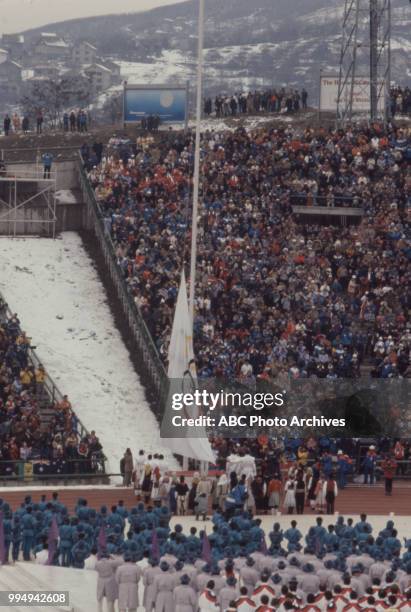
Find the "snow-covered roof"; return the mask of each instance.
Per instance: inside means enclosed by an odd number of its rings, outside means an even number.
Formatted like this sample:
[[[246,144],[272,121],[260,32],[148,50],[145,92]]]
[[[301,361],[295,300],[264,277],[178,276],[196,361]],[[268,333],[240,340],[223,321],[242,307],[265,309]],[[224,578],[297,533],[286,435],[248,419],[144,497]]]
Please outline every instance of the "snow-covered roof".
[[[94,63],[95,64],[91,64],[85,67],[85,72],[95,69],[98,69],[104,72],[112,73],[111,72],[111,70],[102,64]]]
[[[53,40],[52,42],[44,41],[41,43],[48,47],[68,48],[68,44],[65,41],[61,40]]]
[[[20,34],[7,34],[5,32],[2,36],[3,44],[4,42],[11,43],[17,43],[21,44],[24,43],[24,36]]]
[[[90,43],[86,41],[82,41],[82,42],[78,44],[81,45],[82,45],[86,46],[95,51],[97,51],[97,48],[93,45]]]
[[[9,66],[11,65],[19,69],[20,70],[22,70],[22,66],[15,61],[13,60],[8,60],[0,64],[0,66]]]

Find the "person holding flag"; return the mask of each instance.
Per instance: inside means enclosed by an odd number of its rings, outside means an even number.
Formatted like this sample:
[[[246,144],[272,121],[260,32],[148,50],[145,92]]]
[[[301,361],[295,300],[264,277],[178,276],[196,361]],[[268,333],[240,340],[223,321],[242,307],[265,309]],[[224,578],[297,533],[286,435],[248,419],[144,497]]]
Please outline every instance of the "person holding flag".
[[[48,551],[47,565],[53,565],[57,563],[58,565],[58,551],[59,531],[57,523],[56,517],[53,513],[52,519],[48,533],[47,541]]]

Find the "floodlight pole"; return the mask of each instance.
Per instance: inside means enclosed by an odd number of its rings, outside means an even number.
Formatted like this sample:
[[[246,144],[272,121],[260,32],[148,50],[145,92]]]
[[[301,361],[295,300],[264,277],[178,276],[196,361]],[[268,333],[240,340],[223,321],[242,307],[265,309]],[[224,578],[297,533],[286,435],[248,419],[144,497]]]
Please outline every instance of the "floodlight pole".
[[[192,327],[194,325],[195,278],[196,274],[197,243],[198,225],[198,209],[200,170],[201,125],[202,101],[203,56],[204,34],[204,8],[205,0],[199,0],[198,33],[198,53],[197,76],[196,122],[193,187],[192,227],[191,246],[190,277],[189,311],[191,320]]]
[[[379,25],[378,4],[377,0],[370,0],[370,4],[369,8],[370,12],[370,19],[369,17],[370,25],[370,116],[371,120],[376,120],[378,113],[378,59],[378,43]]]

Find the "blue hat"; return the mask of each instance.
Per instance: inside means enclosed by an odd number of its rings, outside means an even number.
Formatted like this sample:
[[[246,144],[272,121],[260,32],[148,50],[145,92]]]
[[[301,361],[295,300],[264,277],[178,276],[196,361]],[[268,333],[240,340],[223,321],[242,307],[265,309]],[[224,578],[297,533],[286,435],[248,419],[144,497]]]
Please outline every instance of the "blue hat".
[[[271,579],[274,584],[278,584],[281,583],[282,579],[280,575],[278,574],[274,574],[271,578]]]
[[[237,582],[236,578],[233,576],[231,576],[227,578],[227,585],[230,586],[235,586]]]

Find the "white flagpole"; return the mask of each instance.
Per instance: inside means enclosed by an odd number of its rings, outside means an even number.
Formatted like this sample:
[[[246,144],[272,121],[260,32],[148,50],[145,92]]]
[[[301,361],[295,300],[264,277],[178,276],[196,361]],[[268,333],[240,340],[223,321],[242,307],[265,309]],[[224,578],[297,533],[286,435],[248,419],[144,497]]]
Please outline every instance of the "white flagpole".
[[[196,272],[197,242],[198,209],[199,187],[200,161],[201,114],[202,110],[202,87],[203,65],[204,24],[204,8],[205,0],[199,0],[198,35],[198,54],[197,77],[196,123],[194,168],[193,187],[192,227],[191,251],[190,274],[190,285],[189,310],[192,326],[194,323],[195,278]]]

